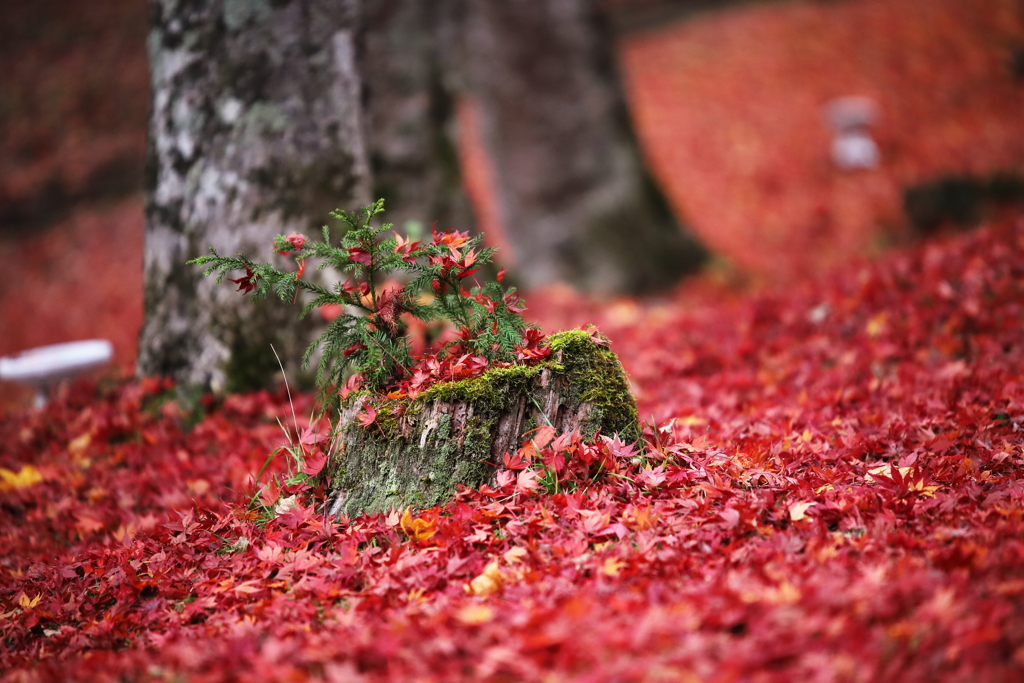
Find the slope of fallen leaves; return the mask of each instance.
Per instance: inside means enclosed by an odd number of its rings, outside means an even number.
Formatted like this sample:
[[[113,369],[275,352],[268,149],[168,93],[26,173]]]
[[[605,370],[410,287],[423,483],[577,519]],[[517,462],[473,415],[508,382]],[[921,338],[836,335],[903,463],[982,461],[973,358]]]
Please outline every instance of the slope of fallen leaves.
[[[1021,429],[1024,424],[1024,219],[844,269],[811,285],[730,300],[709,292],[700,305],[618,303],[584,310],[549,302],[538,311],[547,322],[580,316],[605,326],[635,380],[643,414],[653,416],[644,458],[616,445],[617,473],[574,491],[546,494],[529,473],[500,475],[495,489],[464,490],[445,508],[374,515],[326,525],[313,499],[260,526],[244,513],[249,476],[283,435],[276,421],[291,415],[284,397],[261,394],[231,397],[186,433],[159,383],[122,386],[93,399],[84,389],[35,413],[0,420],[0,638],[0,666],[8,680],[647,681],[1017,681],[1024,675],[1024,491]],[[309,398],[301,397],[296,412],[309,414]]]
[[[882,238],[899,236],[903,222],[902,192],[907,186],[947,174],[985,175],[1000,170],[1020,173],[1024,166],[1024,83],[1011,67],[1015,51],[1024,47],[1024,10],[1017,0],[844,1],[793,0],[788,2],[745,3],[623,39],[619,53],[637,131],[653,170],[675,206],[713,250],[761,279],[798,279],[807,272],[822,272],[843,263],[850,253],[868,254]],[[821,108],[832,99],[850,95],[868,96],[878,104],[881,116],[871,132],[880,147],[880,167],[869,171],[843,172],[829,158],[831,134]]]

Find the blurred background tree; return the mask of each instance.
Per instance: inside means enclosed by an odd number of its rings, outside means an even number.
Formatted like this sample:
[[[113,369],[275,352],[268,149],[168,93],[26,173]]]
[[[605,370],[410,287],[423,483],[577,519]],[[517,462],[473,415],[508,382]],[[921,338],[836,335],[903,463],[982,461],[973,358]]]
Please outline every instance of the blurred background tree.
[[[314,230],[331,208],[351,208],[368,202],[370,190],[388,200],[387,219],[402,227],[413,221],[443,221],[446,227],[465,230],[475,225],[463,188],[454,135],[456,97],[467,94],[478,103],[487,148],[496,172],[496,201],[520,281],[531,287],[565,281],[586,290],[635,293],[667,288],[703,263],[704,248],[679,227],[643,165],[614,65],[612,42],[593,3],[583,0],[535,0],[511,3],[398,0],[298,1],[270,4],[235,1],[194,3],[160,0],[153,4],[149,45],[153,92],[146,179],[145,315],[137,366],[143,375],[174,375],[182,384],[232,391],[267,385],[277,370],[272,344],[283,359],[295,359],[317,332],[314,318],[299,324],[280,302],[255,307],[227,288],[204,281],[184,262],[214,245],[223,254],[265,252],[274,234]]]
[[[459,107],[477,123],[494,181],[489,189],[498,224],[509,246],[516,276],[529,287],[567,281],[583,290],[607,293],[634,293],[664,289],[699,267],[706,255],[700,243],[673,218],[661,193],[645,169],[631,125],[614,56],[614,40],[599,4],[585,0],[547,0],[503,3],[447,0],[426,4],[412,0],[365,0],[364,77],[367,131],[374,195],[387,199],[388,218],[398,225],[434,220],[461,229],[477,224],[464,190],[464,170],[460,165],[457,135]]]
[[[374,198],[385,198],[386,220],[399,228],[424,229],[437,220],[440,229],[473,229],[476,224],[474,210],[464,188],[464,173],[460,163],[456,114],[459,99],[464,93],[457,70],[461,3],[449,0],[426,3],[413,0],[362,0],[364,31],[359,61],[363,84],[367,144]]]
[[[700,243],[676,222],[661,193],[646,170],[631,125],[613,53],[614,40],[596,4],[587,0],[537,0],[508,2],[468,1],[466,59],[468,78],[480,112],[483,143],[495,170],[495,197],[501,225],[505,226],[521,278],[530,287],[565,281],[583,290],[605,293],[639,293],[666,289],[701,266],[707,255]]]

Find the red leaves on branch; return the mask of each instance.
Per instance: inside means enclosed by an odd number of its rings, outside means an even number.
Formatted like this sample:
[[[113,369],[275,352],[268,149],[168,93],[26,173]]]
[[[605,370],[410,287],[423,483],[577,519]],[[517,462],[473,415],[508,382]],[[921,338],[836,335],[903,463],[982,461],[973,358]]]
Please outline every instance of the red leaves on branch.
[[[550,348],[544,345],[545,337],[539,329],[529,328],[525,331],[522,345],[516,348],[518,360],[541,360],[551,355]]]
[[[244,295],[254,290],[258,287],[258,283],[260,276],[254,273],[249,265],[245,266],[246,273],[243,277],[235,279],[228,278],[229,281],[239,285],[236,291],[241,291]]]
[[[436,221],[431,227],[432,235],[433,239],[432,244],[436,246],[445,246],[449,248],[452,258],[458,258],[460,254],[459,250],[470,241],[468,232],[448,231],[440,233],[436,232]]]
[[[407,238],[395,232],[396,240],[396,245],[394,249],[395,253],[401,255],[402,260],[408,263],[414,263],[418,257],[414,254],[421,243],[418,241],[412,242]]]
[[[371,315],[371,319],[377,324],[388,329],[393,335],[397,333],[399,318],[406,309],[402,299],[401,290],[393,288],[381,290],[376,299],[377,311]]]
[[[472,249],[464,254],[454,246],[449,245],[450,252],[429,257],[432,266],[441,266],[441,272],[444,277],[462,279],[478,271],[478,268],[470,268],[476,263],[477,253]],[[452,233],[445,233],[446,237]],[[438,286],[434,286],[435,290],[438,290]],[[456,242],[461,244],[461,240]]]
[[[298,233],[291,233],[286,236],[278,236],[274,241],[274,246],[280,255],[285,255],[293,251],[299,251],[303,249],[307,240],[306,236]]]
[[[428,352],[418,357],[410,372],[388,387],[389,395],[405,397],[413,399],[435,384],[479,377],[490,368],[508,367],[509,363],[497,362],[492,363],[483,357],[464,352],[466,347],[465,341],[472,339],[473,331],[462,327],[454,339],[463,341],[449,345],[446,352]],[[530,364],[550,357],[550,349],[545,346],[546,337],[538,329],[528,328],[524,334],[524,342],[516,354],[520,363]],[[388,297],[389,289],[378,295],[379,312],[373,315],[384,324],[388,323],[385,312],[399,310],[400,304],[396,296],[394,304]],[[357,389],[343,389],[340,397],[345,398]]]
[[[371,265],[371,256],[370,251],[360,246],[346,249],[350,255],[350,259],[354,262],[367,266]]]

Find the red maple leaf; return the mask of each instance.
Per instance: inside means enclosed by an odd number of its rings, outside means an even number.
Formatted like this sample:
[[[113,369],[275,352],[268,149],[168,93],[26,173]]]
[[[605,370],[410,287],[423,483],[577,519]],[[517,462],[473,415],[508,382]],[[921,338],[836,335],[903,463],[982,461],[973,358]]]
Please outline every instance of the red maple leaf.
[[[360,390],[362,386],[363,376],[359,373],[355,373],[349,377],[342,389],[338,392],[342,400],[346,399],[352,393]]]
[[[256,289],[258,285],[258,281],[261,279],[259,275],[255,274],[249,265],[245,265],[246,275],[237,279],[227,279],[231,282],[239,284],[237,291],[241,291],[246,294]]]
[[[299,437],[299,443],[305,445],[314,446],[327,440],[327,435],[320,430],[316,421],[311,421],[302,432]]]
[[[358,424],[364,428],[367,428],[376,423],[378,415],[378,410],[368,403],[367,403],[357,418]]]
[[[307,457],[300,472],[308,475],[311,477],[318,475],[323,469],[329,457],[324,452],[319,452],[314,455]]]
[[[346,249],[349,253],[349,257],[352,262],[362,264],[368,266],[372,264],[372,257],[369,251],[360,246],[356,247]]]

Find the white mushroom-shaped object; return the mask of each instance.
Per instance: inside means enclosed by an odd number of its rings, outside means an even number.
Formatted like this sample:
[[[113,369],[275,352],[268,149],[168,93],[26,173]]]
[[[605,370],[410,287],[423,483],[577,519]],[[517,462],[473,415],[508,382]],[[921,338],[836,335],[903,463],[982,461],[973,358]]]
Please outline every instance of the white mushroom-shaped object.
[[[0,357],[0,379],[30,384],[35,390],[35,407],[42,407],[47,402],[49,390],[61,381],[110,362],[113,354],[112,344],[106,340],[97,339],[43,346],[27,350],[14,356]]]
[[[869,133],[869,128],[879,119],[879,107],[872,99],[860,96],[849,96],[832,100],[825,106],[824,115],[835,133],[831,149],[833,161],[842,169],[869,169],[877,167],[879,160],[879,148]]]

